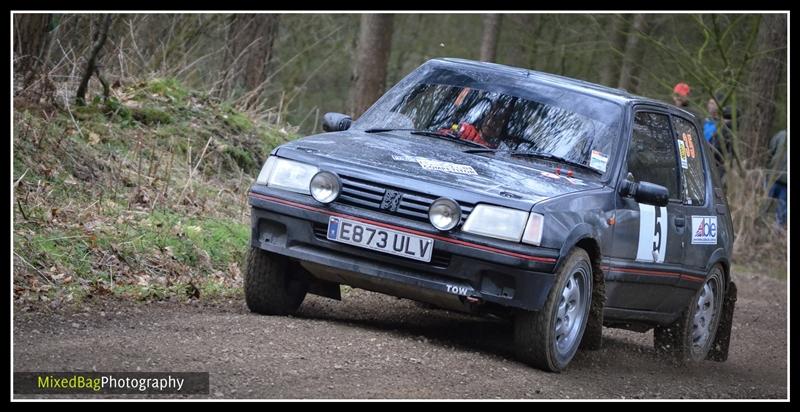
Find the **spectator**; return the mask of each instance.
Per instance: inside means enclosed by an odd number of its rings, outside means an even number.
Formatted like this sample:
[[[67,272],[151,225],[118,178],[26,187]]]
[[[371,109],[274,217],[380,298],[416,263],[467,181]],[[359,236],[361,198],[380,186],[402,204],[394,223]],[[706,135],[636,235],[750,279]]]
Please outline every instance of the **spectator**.
[[[776,208],[776,223],[781,227],[785,227],[787,222],[787,199],[788,195],[787,180],[787,137],[786,130],[782,130],[774,135],[770,141],[769,146],[771,158],[770,161],[770,170],[778,174],[777,175],[768,195],[776,199],[777,203]]]
[[[682,82],[675,85],[673,89],[673,103],[678,107],[691,113],[698,119],[702,118],[696,110],[690,106],[690,98],[691,88],[686,82]]]
[[[733,112],[730,107],[726,106],[722,111],[723,122],[719,123],[717,129],[710,142],[713,149],[714,157],[716,164],[723,186],[725,185],[726,165],[726,160],[733,158],[734,153],[733,126],[734,128],[732,116]]]
[[[709,116],[705,119],[704,126],[704,134],[706,141],[711,142],[712,139],[717,130],[717,124],[719,121],[719,110],[718,101],[722,100],[718,95],[709,99],[707,103],[707,109]]]

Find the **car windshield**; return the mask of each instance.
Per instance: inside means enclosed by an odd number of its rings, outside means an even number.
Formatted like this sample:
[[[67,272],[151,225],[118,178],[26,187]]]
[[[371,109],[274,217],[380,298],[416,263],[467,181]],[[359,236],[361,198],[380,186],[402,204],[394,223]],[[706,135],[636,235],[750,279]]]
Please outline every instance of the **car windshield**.
[[[520,74],[508,79],[498,75],[439,67],[428,63],[413,72],[394,87],[353,124],[353,128],[362,130],[391,129],[426,131],[443,133],[476,143],[501,152],[513,152],[527,158],[562,159],[570,163],[582,165],[604,173],[618,136],[622,110],[620,106],[609,101],[544,83],[520,70]]]

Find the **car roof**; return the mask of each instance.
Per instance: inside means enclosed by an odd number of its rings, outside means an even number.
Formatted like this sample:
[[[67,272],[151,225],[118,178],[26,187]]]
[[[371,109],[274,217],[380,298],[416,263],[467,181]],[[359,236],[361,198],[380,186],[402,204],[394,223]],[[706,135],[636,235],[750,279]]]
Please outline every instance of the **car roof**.
[[[456,58],[436,58],[428,61],[437,65],[454,69],[460,68],[481,71],[487,73],[495,73],[508,76],[519,76],[528,78],[537,83],[545,82],[552,85],[567,88],[579,92],[608,100],[624,105],[635,103],[644,103],[664,107],[664,108],[681,110],[673,105],[662,101],[632,94],[623,89],[613,88],[586,81],[524,68],[516,67],[493,63]],[[690,115],[690,112],[685,112]]]

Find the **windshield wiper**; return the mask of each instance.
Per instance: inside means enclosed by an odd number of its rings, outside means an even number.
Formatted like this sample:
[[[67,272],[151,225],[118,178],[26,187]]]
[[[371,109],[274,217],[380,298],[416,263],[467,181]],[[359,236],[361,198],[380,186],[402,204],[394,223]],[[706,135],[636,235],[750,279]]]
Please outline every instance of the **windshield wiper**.
[[[499,151],[496,149],[491,148],[483,146],[480,147],[482,148],[470,149],[466,149],[462,151],[465,153],[475,154],[484,153],[495,153]]]
[[[417,129],[397,128],[371,128],[364,131],[366,133],[377,133],[393,131],[407,131],[415,135],[420,135],[443,139],[461,144],[477,147],[483,149],[493,150],[481,144],[467,140],[460,139],[460,138],[453,134],[449,133],[432,130]]]
[[[558,156],[552,154],[547,152],[537,152],[515,151],[504,151],[501,153],[506,153],[512,156],[534,157],[549,160],[566,164],[572,166],[577,167],[594,172],[594,173],[602,175],[603,173],[598,170],[591,167],[587,165]]]
[[[365,133],[379,133],[393,131],[412,131],[417,129],[392,128],[372,128],[364,130]]]

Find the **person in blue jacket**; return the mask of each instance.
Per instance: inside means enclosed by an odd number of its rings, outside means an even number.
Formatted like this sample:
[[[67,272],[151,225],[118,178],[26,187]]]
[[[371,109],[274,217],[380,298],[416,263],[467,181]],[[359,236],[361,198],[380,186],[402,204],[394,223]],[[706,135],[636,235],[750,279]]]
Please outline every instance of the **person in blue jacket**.
[[[717,130],[717,124],[719,120],[719,107],[716,98],[713,97],[708,100],[707,105],[707,109],[709,116],[705,119],[704,124],[704,134],[706,141],[711,142],[713,137]]]

